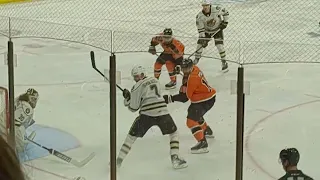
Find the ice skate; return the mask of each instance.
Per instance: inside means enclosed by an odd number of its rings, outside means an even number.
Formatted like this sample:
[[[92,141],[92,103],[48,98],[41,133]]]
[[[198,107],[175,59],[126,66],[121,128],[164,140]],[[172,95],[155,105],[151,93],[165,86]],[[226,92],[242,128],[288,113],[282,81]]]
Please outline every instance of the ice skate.
[[[225,73],[229,71],[228,66],[228,62],[227,64],[226,60],[222,60],[221,63],[222,61],[222,68],[221,72]]]
[[[178,157],[180,156],[177,155],[171,155],[171,159],[173,168],[175,169],[179,169],[186,168],[188,166],[186,161]]]
[[[211,128],[208,126],[207,127],[204,132],[206,138],[214,138],[213,132]]]
[[[165,85],[165,89],[172,89],[176,88],[176,82],[175,81],[171,81]]]
[[[208,144],[206,140],[207,139],[202,139],[204,140],[199,141],[195,146],[191,148],[191,153],[194,154],[198,154],[207,153],[209,152],[208,148]]]

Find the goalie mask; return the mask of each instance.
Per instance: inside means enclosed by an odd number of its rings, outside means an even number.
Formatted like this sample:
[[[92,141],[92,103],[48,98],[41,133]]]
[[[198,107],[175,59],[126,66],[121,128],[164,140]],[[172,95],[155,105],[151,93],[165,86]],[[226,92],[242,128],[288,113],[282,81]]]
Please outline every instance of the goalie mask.
[[[39,99],[39,95],[37,91],[35,89],[31,88],[29,88],[26,92],[25,94],[28,96],[28,101],[29,99],[28,103],[29,102],[32,108],[35,108],[38,100]]]

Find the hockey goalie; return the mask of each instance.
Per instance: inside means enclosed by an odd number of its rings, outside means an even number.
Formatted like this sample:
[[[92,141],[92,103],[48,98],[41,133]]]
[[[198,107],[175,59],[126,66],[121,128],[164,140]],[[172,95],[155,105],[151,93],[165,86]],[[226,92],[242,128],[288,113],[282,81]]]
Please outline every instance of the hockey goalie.
[[[33,119],[34,110],[36,106],[39,96],[38,92],[35,89],[29,88],[26,92],[18,96],[15,100],[15,130],[16,144],[16,148],[18,152],[24,152],[26,146],[28,142],[27,138],[29,139],[33,140],[35,136],[35,132],[33,132],[27,137],[26,136],[26,129],[36,122]]]

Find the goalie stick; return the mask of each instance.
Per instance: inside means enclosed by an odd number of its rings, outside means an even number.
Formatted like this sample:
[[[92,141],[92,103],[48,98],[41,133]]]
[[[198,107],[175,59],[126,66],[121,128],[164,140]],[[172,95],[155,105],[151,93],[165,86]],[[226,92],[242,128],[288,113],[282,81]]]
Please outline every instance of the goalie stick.
[[[71,164],[79,168],[84,166],[85,165],[94,158],[95,154],[96,153],[92,153],[87,157],[81,161],[78,161],[58,151],[51,148],[46,147],[28,138],[26,138],[28,141],[46,150],[51,154],[66,162]]]
[[[93,50],[92,52],[91,50],[90,55],[92,66],[93,70],[94,69],[103,77],[109,82],[111,81],[98,69],[97,68],[95,62],[95,55]],[[122,91],[125,90],[117,84],[116,83],[116,87]]]

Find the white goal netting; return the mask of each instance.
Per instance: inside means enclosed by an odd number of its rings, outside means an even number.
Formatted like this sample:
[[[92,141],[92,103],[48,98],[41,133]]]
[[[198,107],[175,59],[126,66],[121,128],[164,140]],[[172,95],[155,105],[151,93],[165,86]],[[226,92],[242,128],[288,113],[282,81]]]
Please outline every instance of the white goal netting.
[[[9,125],[8,120],[9,113],[8,112],[8,92],[6,88],[2,87],[0,87],[0,128],[1,136],[6,136],[8,132]]]

